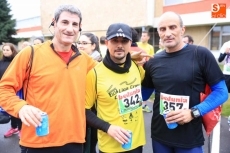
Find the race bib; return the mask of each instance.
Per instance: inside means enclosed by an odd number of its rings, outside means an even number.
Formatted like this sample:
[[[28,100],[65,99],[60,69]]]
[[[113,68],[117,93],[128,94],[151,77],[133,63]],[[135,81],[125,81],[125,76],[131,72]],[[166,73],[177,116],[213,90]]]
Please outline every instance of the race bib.
[[[228,63],[224,65],[224,70],[229,73],[230,73],[230,63]]]
[[[166,110],[172,110],[176,111],[174,110],[184,109],[188,109],[189,107],[189,96],[173,95],[162,93],[160,93],[160,114],[163,115],[163,112]]]
[[[142,106],[142,102],[141,87],[139,86],[134,88],[133,88],[117,94],[118,99],[119,111],[120,115],[126,114],[131,112],[137,109]]]

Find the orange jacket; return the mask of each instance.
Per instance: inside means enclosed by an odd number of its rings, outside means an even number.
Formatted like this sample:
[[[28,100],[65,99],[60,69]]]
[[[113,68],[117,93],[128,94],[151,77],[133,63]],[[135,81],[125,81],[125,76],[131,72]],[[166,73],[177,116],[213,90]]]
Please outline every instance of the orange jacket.
[[[55,146],[61,146],[67,143],[85,143],[85,87],[86,75],[90,69],[92,69],[97,63],[90,57],[86,54],[77,52],[79,55],[74,58],[67,64],[63,61],[55,51],[50,47],[52,42],[47,40],[45,43],[34,46],[34,54],[33,63],[28,86],[26,101],[19,99],[15,93],[24,85],[24,95],[26,90],[27,80],[26,68],[28,68],[28,63],[31,52],[31,48],[27,47],[21,51],[19,53],[14,59],[3,76],[0,85],[0,105],[9,113],[14,116],[18,116],[18,112],[22,106],[28,104],[36,107],[47,113],[49,117],[49,134],[46,136],[40,137],[35,134],[35,129],[32,125],[29,127],[23,124],[22,126],[20,144],[24,146],[35,148]],[[73,57],[76,52],[74,52],[72,56]]]

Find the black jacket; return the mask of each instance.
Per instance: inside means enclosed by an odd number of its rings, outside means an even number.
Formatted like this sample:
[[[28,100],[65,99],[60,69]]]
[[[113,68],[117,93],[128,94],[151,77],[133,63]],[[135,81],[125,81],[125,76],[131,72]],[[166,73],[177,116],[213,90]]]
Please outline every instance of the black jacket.
[[[0,62],[0,79],[1,79],[4,73],[9,65],[13,59],[13,57],[3,57],[2,61],[1,59]]]

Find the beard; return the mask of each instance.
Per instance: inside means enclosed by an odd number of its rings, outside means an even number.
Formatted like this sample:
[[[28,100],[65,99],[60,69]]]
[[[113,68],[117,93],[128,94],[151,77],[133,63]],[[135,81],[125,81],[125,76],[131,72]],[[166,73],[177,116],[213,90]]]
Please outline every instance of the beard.
[[[123,53],[118,53],[114,55],[114,59],[119,60],[121,60],[125,58],[127,56]]]

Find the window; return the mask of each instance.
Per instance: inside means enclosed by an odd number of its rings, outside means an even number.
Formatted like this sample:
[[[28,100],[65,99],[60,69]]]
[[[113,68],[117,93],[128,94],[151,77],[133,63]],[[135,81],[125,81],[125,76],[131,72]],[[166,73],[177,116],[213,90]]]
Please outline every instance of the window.
[[[230,26],[226,26],[228,25],[224,26],[218,26],[214,27],[211,33],[211,50],[219,50],[224,43],[230,40]]]
[[[199,0],[164,0],[164,6],[173,5],[185,3],[196,2],[197,1],[201,1]]]

